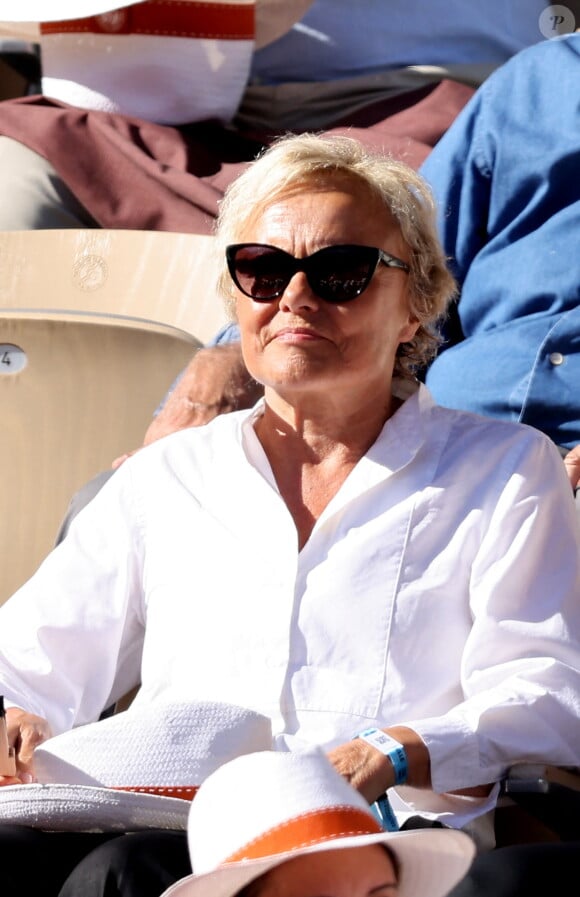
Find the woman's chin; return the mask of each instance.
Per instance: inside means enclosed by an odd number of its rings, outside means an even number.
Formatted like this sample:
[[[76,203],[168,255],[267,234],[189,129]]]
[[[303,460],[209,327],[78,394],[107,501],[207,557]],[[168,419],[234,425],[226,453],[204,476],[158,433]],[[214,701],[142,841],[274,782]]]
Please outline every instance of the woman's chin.
[[[291,359],[284,364],[277,366],[266,374],[261,374],[259,379],[268,387],[280,393],[291,390],[325,391],[328,385],[329,377],[327,367],[318,366],[307,363],[300,359]]]

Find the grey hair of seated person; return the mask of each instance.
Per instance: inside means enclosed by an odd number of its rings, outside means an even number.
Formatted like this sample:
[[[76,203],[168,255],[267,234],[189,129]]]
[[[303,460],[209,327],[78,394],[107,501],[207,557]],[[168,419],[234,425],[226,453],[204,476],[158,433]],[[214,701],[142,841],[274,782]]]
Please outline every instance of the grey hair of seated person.
[[[230,185],[221,203],[215,229],[215,250],[217,254],[217,287],[233,318],[235,289],[228,272],[225,257],[225,246],[245,240],[249,226],[269,207],[284,197],[300,191],[346,180],[366,186],[370,196],[378,199],[397,222],[409,251],[409,295],[411,310],[420,324],[415,337],[398,348],[394,375],[409,377],[426,366],[436,353],[440,342],[439,325],[456,291],[456,284],[450,272],[437,234],[434,201],[427,183],[409,166],[389,156],[369,151],[353,138],[306,133],[281,137],[275,141]]]

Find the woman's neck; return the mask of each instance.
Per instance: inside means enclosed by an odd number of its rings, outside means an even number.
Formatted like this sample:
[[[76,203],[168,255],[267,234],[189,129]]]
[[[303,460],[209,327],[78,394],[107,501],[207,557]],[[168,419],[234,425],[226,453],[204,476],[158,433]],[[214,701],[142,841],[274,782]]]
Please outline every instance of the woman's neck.
[[[320,514],[339,490],[351,471],[376,440],[386,422],[402,403],[392,396],[371,398],[355,407],[337,407],[330,397],[322,402],[291,404],[266,389],[264,414],[256,421],[255,430],[268,458],[281,495],[294,519],[297,528],[300,548],[305,544]]]

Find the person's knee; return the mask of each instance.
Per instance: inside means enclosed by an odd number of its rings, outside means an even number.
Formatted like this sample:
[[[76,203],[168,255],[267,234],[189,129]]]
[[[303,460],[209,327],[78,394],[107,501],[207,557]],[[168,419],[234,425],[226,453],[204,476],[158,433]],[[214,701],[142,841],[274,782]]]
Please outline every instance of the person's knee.
[[[191,873],[185,832],[162,832],[152,831],[125,834],[97,847],[80,862],[62,887],[59,897],[77,897],[81,894],[85,897],[157,897],[177,879]]]
[[[20,897],[24,893],[42,894],[46,897],[55,897],[71,872],[83,858],[100,844],[116,836],[106,833],[60,832],[49,832],[20,824],[1,823],[0,828],[0,856],[9,860],[3,864],[0,893],[2,897]],[[34,863],[30,862],[30,857],[34,857]]]
[[[98,225],[73,194],[53,167],[43,156],[16,140],[0,135],[0,189],[3,197],[0,206],[0,230],[28,230],[62,228],[97,227]]]

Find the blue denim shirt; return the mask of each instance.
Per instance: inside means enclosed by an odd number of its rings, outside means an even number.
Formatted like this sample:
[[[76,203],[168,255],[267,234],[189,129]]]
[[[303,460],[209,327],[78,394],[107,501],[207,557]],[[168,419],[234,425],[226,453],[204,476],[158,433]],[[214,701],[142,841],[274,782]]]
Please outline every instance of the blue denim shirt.
[[[486,80],[424,163],[421,172],[432,186],[438,204],[440,234],[461,289],[457,310],[464,339],[454,335],[426,374],[426,382],[439,404],[530,424],[547,433],[557,444],[570,448],[580,441],[580,33],[545,41],[519,53]]]

